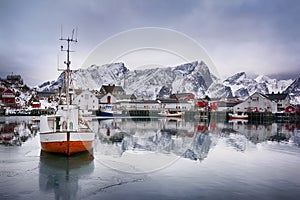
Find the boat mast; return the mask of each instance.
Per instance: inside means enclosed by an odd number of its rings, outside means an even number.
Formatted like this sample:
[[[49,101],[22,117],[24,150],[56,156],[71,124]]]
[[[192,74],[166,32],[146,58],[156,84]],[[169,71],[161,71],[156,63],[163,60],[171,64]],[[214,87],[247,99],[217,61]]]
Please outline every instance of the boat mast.
[[[69,94],[70,80],[70,71],[71,73],[70,66],[71,63],[70,58],[70,52],[75,52],[70,50],[70,43],[73,42],[75,42],[74,43],[78,41],[77,38],[77,28],[76,31],[76,39],[73,39],[75,29],[73,29],[72,31],[72,35],[71,39],[68,35],[68,38],[62,38],[62,35],[61,38],[59,40],[68,42],[67,43],[67,49],[63,49],[65,48],[61,45],[61,51],[66,51],[67,53],[67,60],[63,62],[67,67],[67,69],[65,71],[65,82],[66,92],[66,96],[67,112],[68,110],[67,116],[67,120],[66,118],[67,124],[67,130],[69,130],[69,112],[70,98]]]

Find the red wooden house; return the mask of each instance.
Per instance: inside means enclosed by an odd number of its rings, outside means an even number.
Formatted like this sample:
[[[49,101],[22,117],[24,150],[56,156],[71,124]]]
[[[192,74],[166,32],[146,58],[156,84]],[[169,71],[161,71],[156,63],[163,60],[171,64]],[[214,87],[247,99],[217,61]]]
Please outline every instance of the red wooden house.
[[[11,107],[15,107],[16,105],[15,99],[15,95],[13,91],[9,89],[6,89],[2,92],[1,97],[2,103],[6,106]]]
[[[295,107],[291,105],[290,105],[286,107],[285,110],[286,113],[296,113],[296,107]]]

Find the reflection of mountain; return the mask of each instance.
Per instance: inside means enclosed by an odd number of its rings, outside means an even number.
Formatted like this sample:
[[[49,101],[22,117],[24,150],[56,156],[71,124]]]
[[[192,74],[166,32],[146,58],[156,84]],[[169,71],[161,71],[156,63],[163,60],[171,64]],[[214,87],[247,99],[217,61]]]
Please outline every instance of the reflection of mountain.
[[[153,119],[145,121],[141,120],[121,119],[113,119],[109,120],[103,120],[99,121],[98,136],[99,140],[95,146],[95,151],[100,152],[105,155],[123,156],[121,155],[127,151],[144,151],[167,154],[173,154],[194,160],[201,160],[206,157],[212,144],[212,138],[208,134],[207,127],[202,130],[203,124],[198,126],[196,122],[187,122],[181,119]]]
[[[54,193],[55,199],[76,199],[78,188],[78,182],[81,176],[86,175],[92,173],[94,169],[93,156],[88,153],[78,154],[71,157],[67,157],[55,154],[48,153],[41,151],[39,170],[40,170],[39,177],[39,184],[40,190],[46,193]]]
[[[238,123],[230,123],[229,126],[232,130],[231,132],[245,136],[245,138],[255,144],[263,142],[267,140],[280,142],[281,141],[288,141],[291,137],[291,132],[295,130],[297,126],[297,124],[289,124],[291,123],[285,124],[276,123],[268,124],[260,124]]]

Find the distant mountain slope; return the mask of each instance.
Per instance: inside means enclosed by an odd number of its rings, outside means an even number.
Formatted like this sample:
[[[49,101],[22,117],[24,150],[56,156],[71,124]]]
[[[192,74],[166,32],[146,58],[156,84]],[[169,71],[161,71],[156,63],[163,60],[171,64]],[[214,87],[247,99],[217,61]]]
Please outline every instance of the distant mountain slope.
[[[260,92],[265,94],[270,93],[286,92],[291,94],[294,103],[300,103],[299,96],[299,78],[293,84],[293,80],[280,80],[272,79],[266,76],[259,76],[254,79],[247,76],[246,72],[240,72],[229,77],[223,81],[220,80],[211,73],[208,66],[202,61],[197,61],[173,67],[157,68],[138,70],[130,70],[122,63],[116,63],[99,66],[93,65],[86,69],[73,70],[71,74],[71,86],[75,88],[88,89],[95,89],[99,90],[103,84],[110,84],[121,85],[128,94],[134,94],[138,97],[150,99],[154,99],[158,97],[166,97],[173,93],[193,92],[199,98],[203,97],[206,95],[213,98],[220,97],[230,97],[235,96],[245,98],[256,92]],[[64,73],[62,73],[56,81],[46,82],[37,87],[38,91],[55,89],[59,87],[64,87]]]
[[[292,100],[292,103],[295,104],[300,104],[300,77],[298,78],[290,85],[289,85],[283,93],[287,93],[291,96]]]

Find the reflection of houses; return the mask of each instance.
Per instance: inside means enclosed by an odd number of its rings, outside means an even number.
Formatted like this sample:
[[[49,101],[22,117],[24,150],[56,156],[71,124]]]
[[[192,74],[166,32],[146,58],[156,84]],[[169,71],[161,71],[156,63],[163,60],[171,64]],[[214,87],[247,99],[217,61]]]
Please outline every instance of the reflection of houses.
[[[73,103],[74,101],[74,104],[78,105],[81,112],[81,114],[87,115],[85,114],[91,114],[93,110],[97,110],[98,108],[98,98],[91,92],[87,90],[83,90],[85,91],[80,91],[76,94]]]
[[[108,104],[115,103],[120,100],[133,100],[137,98],[133,95],[127,95],[121,86],[109,85],[102,85],[101,90],[100,88],[100,93],[99,100],[100,98],[100,103],[106,103]]]
[[[263,112],[276,113],[277,111],[277,103],[269,99],[266,95],[256,92],[245,100],[244,102],[238,104],[233,107],[233,112],[235,113],[254,112]]]

